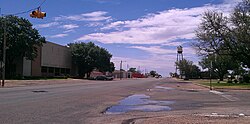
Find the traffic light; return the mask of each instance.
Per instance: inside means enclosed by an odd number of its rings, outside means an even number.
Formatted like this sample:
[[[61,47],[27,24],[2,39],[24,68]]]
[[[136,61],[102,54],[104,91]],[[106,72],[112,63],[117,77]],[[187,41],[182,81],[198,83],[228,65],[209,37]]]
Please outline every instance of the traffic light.
[[[30,17],[35,18],[39,18],[44,19],[42,18],[46,17],[46,13],[45,12],[41,12],[41,10],[39,7],[38,9],[33,11],[30,13]]]

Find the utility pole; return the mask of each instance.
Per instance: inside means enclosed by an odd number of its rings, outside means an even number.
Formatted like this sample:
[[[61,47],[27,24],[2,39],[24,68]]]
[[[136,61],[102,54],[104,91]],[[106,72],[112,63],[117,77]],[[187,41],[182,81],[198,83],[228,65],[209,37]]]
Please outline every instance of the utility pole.
[[[6,61],[6,34],[7,36],[6,31],[6,19],[1,13],[1,7],[0,9],[0,14],[3,18],[3,24],[4,34],[3,49],[3,59],[2,57],[3,61],[2,63],[1,61],[2,73],[2,81],[1,86],[4,87],[5,81],[5,71],[6,67],[5,69]]]
[[[120,80],[122,80],[122,61],[121,59],[120,68]]]
[[[4,87],[5,73],[6,59],[6,21],[4,17],[4,34],[3,47],[3,74],[2,87]]]
[[[120,80],[122,80],[122,66],[123,62],[127,62],[126,61],[122,61],[121,59],[120,66]]]
[[[212,66],[212,61],[210,61],[210,90],[212,90],[212,70],[213,64]]]
[[[2,87],[4,87],[5,81],[5,73],[6,67],[5,69],[6,63],[6,18],[3,18],[4,24],[4,28],[3,26],[4,30],[4,34],[3,49],[3,63],[2,70],[3,68],[2,75]]]

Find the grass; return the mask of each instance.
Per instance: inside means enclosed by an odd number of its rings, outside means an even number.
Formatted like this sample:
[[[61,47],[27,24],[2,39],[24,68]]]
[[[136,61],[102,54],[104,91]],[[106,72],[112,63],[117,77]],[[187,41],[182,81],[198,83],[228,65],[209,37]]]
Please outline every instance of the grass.
[[[216,88],[231,89],[250,89],[250,83],[227,83],[227,80],[222,81],[221,80],[219,84],[218,81],[219,80],[212,80],[212,87],[216,89]],[[210,80],[206,80],[198,79],[196,80],[190,80],[191,82],[207,86],[210,86]]]

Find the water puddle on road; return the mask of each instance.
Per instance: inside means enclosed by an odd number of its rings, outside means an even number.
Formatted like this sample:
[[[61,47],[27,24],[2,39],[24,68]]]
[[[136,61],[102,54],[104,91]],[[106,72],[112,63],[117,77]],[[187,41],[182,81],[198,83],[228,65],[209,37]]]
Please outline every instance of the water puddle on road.
[[[107,109],[105,113],[106,114],[120,114],[132,111],[136,111],[151,112],[166,111],[170,111],[171,109],[168,105],[175,103],[172,101],[161,101],[149,100],[150,96],[149,96],[142,94],[134,94],[136,95],[132,95],[120,101],[118,105],[112,106]]]

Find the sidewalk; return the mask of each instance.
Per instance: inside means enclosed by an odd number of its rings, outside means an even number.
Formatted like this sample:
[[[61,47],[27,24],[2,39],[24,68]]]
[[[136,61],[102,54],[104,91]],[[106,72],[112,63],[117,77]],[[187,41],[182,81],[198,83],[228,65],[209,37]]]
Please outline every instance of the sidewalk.
[[[77,79],[50,79],[44,80],[45,79],[41,80],[5,80],[5,84],[4,88],[16,87],[27,86],[42,85],[47,85],[60,84],[73,83],[77,83],[81,82],[83,83],[88,81],[89,80]]]
[[[5,80],[5,84],[4,88],[18,87],[27,86],[45,85],[62,84],[67,84],[71,83],[69,84],[78,83],[97,83],[103,81],[101,80],[96,80],[80,79],[74,79],[70,78],[68,79],[49,79],[33,80]],[[143,78],[122,78],[122,80],[138,80]],[[104,82],[120,81],[121,81],[120,78],[115,78],[114,80],[110,81],[106,81]],[[1,85],[0,88],[2,88]]]

